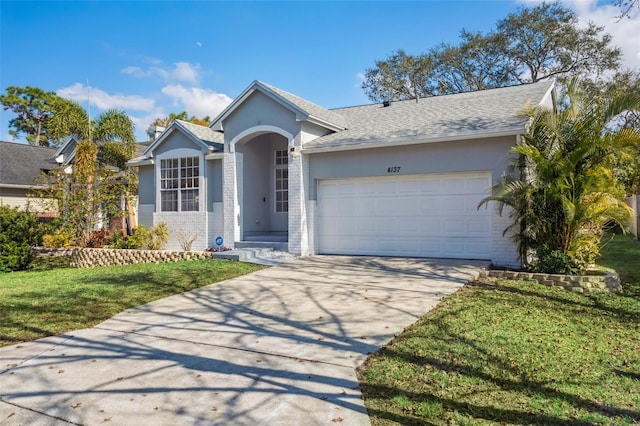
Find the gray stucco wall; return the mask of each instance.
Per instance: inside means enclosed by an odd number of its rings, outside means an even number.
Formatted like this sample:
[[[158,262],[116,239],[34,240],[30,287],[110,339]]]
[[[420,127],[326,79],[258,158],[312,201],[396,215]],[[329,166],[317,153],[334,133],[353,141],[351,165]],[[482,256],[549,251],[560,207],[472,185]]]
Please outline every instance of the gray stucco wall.
[[[317,138],[331,133],[331,131],[323,127],[310,123],[306,122],[302,122],[301,127],[301,132],[302,144],[313,140]]]
[[[515,143],[515,136],[479,140],[457,141],[362,150],[356,150],[314,154],[309,155],[310,160],[309,199],[315,201],[317,180],[321,179],[378,176],[389,176],[388,167],[400,167],[400,171],[397,175],[475,171],[492,171],[492,181],[496,182],[507,168],[510,157],[509,150]]]
[[[139,187],[138,191],[139,199],[139,204],[155,204],[155,192],[154,165],[146,165],[138,167]]]
[[[157,156],[165,152],[175,149],[179,149],[183,148],[194,149],[202,150],[200,145],[197,144],[183,134],[178,131],[173,131],[160,145],[155,148],[154,152],[154,156]]]
[[[224,129],[225,141],[230,141],[240,133],[250,128],[261,125],[269,125],[278,127],[294,135],[298,134],[300,130],[300,125],[296,121],[295,114],[267,96],[259,92],[254,92],[250,97],[231,114],[223,123]]]
[[[206,203],[207,207],[207,211],[212,211],[212,202],[222,202],[222,196],[223,192],[222,183],[222,162],[221,158],[216,160],[207,160],[207,198]]]

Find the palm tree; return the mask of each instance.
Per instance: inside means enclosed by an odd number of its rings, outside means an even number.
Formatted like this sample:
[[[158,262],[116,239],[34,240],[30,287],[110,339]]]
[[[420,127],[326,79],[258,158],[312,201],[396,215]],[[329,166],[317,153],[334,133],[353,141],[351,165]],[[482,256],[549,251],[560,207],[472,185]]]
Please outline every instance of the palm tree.
[[[517,245],[521,261],[528,267],[531,254],[542,265],[542,256],[550,253],[557,257],[558,253],[571,261],[574,271],[583,269],[597,257],[603,226],[610,221],[623,225],[629,217],[630,211],[625,202],[625,192],[621,183],[614,177],[613,168],[616,160],[624,156],[638,156],[640,152],[640,133],[633,129],[615,127],[615,117],[625,111],[640,108],[640,95],[633,93],[590,99],[585,96],[576,78],[568,85],[563,105],[559,110],[540,106],[528,111],[531,117],[529,129],[522,141],[511,150],[517,157],[512,164],[513,174],[506,176],[493,187],[492,195],[482,200],[480,206],[494,200],[498,203],[500,215],[507,206],[513,223],[505,232],[512,232]]]
[[[72,129],[73,135],[78,141],[75,148],[75,155],[71,173],[67,174],[62,170],[53,178],[43,198],[55,199],[63,221],[63,227],[78,244],[83,245],[87,244],[97,223],[107,217],[115,217],[123,214],[121,202],[123,198],[129,203],[131,193],[136,192],[137,178],[126,166],[126,162],[133,157],[136,147],[133,123],[124,111],[113,109],[101,113],[95,120],[90,122],[88,115],[80,105],[69,100],[68,114],[55,118],[60,121],[56,125],[63,129]]]

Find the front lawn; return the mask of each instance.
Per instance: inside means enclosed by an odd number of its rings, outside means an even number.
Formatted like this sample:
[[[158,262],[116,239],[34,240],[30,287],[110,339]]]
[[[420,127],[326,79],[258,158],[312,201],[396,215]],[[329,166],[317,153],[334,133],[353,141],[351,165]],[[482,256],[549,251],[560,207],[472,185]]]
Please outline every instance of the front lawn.
[[[6,273],[0,275],[0,347],[92,326],[126,309],[168,296],[180,293],[257,270],[262,267],[245,263],[220,260],[203,260],[158,264],[145,264],[103,267],[84,269],[60,268],[48,269],[52,261],[37,263],[33,271]],[[57,259],[58,267],[64,262]]]
[[[360,370],[360,382],[373,425],[401,424],[466,425],[491,424],[524,424],[565,425],[598,424],[630,425],[640,423],[640,294],[640,244],[624,236],[617,236],[604,249],[601,264],[619,269],[625,291],[622,295],[599,295],[587,296],[530,282],[487,279],[472,283],[446,299],[434,310],[405,331],[379,353],[371,357]]]

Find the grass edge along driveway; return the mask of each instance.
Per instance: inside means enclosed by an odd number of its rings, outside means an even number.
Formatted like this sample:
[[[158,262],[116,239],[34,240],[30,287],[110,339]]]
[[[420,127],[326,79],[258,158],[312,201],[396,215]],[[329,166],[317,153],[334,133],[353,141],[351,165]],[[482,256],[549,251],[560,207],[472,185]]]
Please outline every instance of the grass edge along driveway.
[[[194,260],[159,264],[142,264],[89,268],[85,269],[59,268],[0,274],[0,347],[93,326],[127,309],[169,296],[256,271],[263,267],[245,263],[222,260]]]
[[[372,425],[411,424],[450,425],[519,424],[572,425],[588,424],[627,425],[640,423],[640,278],[640,243],[625,236],[617,236],[604,249],[600,264],[618,269],[625,291],[619,295],[584,295],[547,287],[528,281],[512,281],[487,278],[470,284],[444,300],[439,306],[406,330],[360,368],[359,379]]]

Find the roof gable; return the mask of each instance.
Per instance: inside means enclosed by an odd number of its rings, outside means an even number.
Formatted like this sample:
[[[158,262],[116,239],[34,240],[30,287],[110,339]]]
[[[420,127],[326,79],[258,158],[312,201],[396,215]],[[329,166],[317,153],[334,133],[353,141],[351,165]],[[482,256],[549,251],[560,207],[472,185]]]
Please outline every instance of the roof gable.
[[[204,151],[223,151],[223,142],[224,144],[223,134],[208,127],[195,124],[180,120],[174,120],[168,128],[154,141],[144,150],[143,157],[152,157],[155,149],[167,139],[173,132],[179,132],[185,136]]]
[[[297,96],[262,82],[256,80],[246,89],[212,121],[209,128],[217,130],[223,130],[223,121],[229,116],[256,91],[259,91],[294,113],[297,121],[308,121],[334,131],[343,130],[347,128],[346,120],[338,113],[324,108]]]

